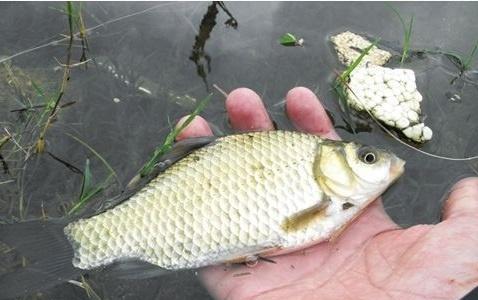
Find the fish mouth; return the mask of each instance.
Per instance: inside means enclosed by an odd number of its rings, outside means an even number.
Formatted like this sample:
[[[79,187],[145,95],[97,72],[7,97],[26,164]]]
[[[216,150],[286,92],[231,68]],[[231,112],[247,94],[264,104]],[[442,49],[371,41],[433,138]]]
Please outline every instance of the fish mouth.
[[[405,161],[399,158],[394,156],[392,159],[390,168],[390,172],[391,176],[393,179],[394,180],[398,179],[404,172],[404,166],[406,163]]]

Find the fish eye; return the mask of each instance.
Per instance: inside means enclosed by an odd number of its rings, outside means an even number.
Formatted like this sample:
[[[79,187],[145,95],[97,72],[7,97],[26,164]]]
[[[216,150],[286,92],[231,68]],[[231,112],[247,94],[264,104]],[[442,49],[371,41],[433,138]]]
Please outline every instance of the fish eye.
[[[363,146],[365,147],[361,147],[358,151],[358,156],[361,161],[367,164],[372,164],[376,162],[378,157],[376,152],[373,148],[368,146]]]

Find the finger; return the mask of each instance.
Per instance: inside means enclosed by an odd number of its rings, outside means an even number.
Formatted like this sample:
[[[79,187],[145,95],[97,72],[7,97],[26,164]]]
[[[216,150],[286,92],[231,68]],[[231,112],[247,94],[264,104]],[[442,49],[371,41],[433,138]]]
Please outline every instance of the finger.
[[[227,96],[226,103],[226,109],[228,113],[230,122],[232,126],[235,130],[242,131],[272,130],[274,128],[272,123],[261,99],[254,91],[246,88],[238,88],[233,91]]]
[[[478,217],[478,177],[468,177],[457,182],[452,188],[449,195],[447,200],[444,205],[443,214],[443,220],[451,219],[463,216],[473,216],[474,218]]]
[[[211,129],[208,124],[206,120],[200,116],[196,116],[189,124],[186,128],[184,128],[176,138],[177,141],[189,138],[207,136],[212,136],[213,134]],[[182,125],[187,119],[190,115],[186,115],[179,120],[176,126],[176,128]]]
[[[289,118],[298,130],[307,132],[317,134],[323,137],[337,140],[339,137],[335,131],[331,122],[324,108],[315,94],[309,89],[302,87],[296,87],[289,91],[286,97],[286,111]]]

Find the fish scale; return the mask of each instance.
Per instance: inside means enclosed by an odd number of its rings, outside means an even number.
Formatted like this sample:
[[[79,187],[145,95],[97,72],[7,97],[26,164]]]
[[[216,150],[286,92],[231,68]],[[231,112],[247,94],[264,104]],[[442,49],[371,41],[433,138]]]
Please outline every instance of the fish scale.
[[[343,199],[332,199],[326,213],[335,218],[315,219],[302,228],[290,231],[283,227],[288,218],[321,202],[324,194],[314,176],[314,162],[317,156],[317,148],[324,141],[316,136],[296,132],[272,131],[234,135],[219,138],[212,144],[194,151],[168,168],[128,200],[105,212],[90,218],[76,221],[65,227],[64,231],[73,246],[74,254],[73,265],[78,268],[89,269],[127,258],[136,258],[166,269],[195,268],[239,259],[276,249],[281,250],[296,249],[329,237],[362,209],[366,202],[343,209]]]
[[[127,201],[99,215],[72,223],[65,228],[65,232],[72,243],[75,251],[74,265],[79,268],[89,269],[124,258],[138,258],[167,269],[192,268],[226,260],[242,250],[252,249],[259,245],[273,245],[282,246],[284,239],[281,224],[286,217],[320,200],[321,193],[312,175],[313,155],[319,138],[304,134],[288,132],[270,132],[230,136],[218,139],[215,144],[198,150],[172,166]],[[288,243],[301,242],[308,233],[304,233],[291,239]]]

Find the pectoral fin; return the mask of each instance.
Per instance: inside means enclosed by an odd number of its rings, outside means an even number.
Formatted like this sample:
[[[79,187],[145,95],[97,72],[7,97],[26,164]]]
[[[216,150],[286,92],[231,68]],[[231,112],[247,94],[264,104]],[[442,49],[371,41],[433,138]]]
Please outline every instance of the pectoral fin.
[[[295,232],[305,228],[309,225],[317,220],[322,218],[326,216],[326,209],[330,203],[330,199],[324,198],[323,200],[316,204],[303,210],[298,212],[287,218],[286,218],[282,224],[282,228],[287,232]]]

